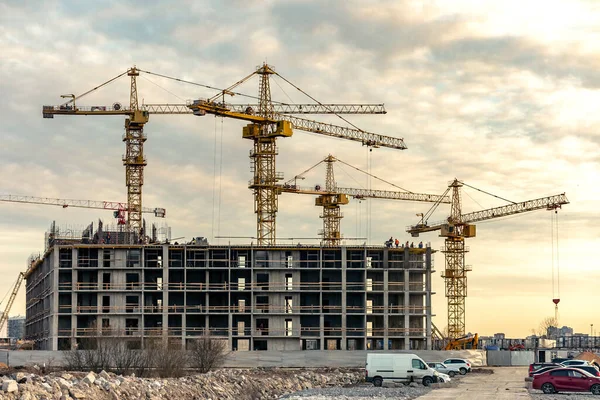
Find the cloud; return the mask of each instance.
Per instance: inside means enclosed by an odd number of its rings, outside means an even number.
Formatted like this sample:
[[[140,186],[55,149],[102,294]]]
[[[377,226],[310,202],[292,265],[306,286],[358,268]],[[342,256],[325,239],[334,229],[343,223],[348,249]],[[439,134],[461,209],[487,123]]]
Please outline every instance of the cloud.
[[[518,1],[476,3],[465,1],[428,3],[380,1],[376,3],[315,1],[187,2],[178,7],[159,0],[140,8],[138,2],[99,2],[57,1],[48,3],[10,2],[0,3],[0,76],[1,192],[25,195],[119,201],[126,199],[122,161],[124,117],[57,117],[53,120],[41,119],[41,105],[61,103],[60,94],[86,92],[134,65],[145,70],[217,87],[229,87],[266,60],[284,77],[323,103],[386,103],[387,115],[346,116],[355,125],[368,131],[404,138],[409,150],[367,149],[355,143],[295,131],[293,137],[278,140],[277,168],[288,180],[330,153],[375,176],[415,192],[442,194],[453,177],[514,202],[565,192],[571,203],[560,210],[562,261],[572,269],[569,277],[591,272],[581,249],[599,245],[597,204],[600,151],[600,120],[595,109],[598,102],[598,23],[600,12],[593,2],[547,2],[543,10]],[[146,127],[144,205],[165,208],[175,236],[254,236],[256,229],[252,193],[249,189],[251,141],[240,140],[243,121],[186,115],[152,116]],[[478,224],[478,237],[469,241],[468,262],[473,264],[467,319],[468,329],[491,333],[518,309],[532,321],[547,296],[546,272],[549,256],[549,213],[537,212]],[[106,212],[6,204],[0,210],[2,252],[7,255],[5,274],[16,277],[30,252],[42,250],[43,232],[55,218],[60,224],[85,225],[100,218],[112,220]],[[367,237],[370,244],[380,244],[391,235],[409,239],[404,231],[430,204],[373,200],[352,202],[343,208],[342,232],[347,238]],[[322,224],[312,196],[280,196],[277,233],[284,237],[315,237]],[[215,95],[214,91],[143,73],[137,81],[141,99],[144,103],[182,103],[187,100]],[[78,100],[83,105],[109,105],[129,102],[129,78],[124,77]],[[565,323],[582,327],[585,317],[566,305],[584,301],[580,294],[594,291],[591,281],[565,280],[579,289],[565,292]],[[464,212],[502,205],[503,201],[466,187],[462,196]],[[311,100],[276,76],[270,84],[274,100],[297,103]],[[335,171],[339,185],[369,187],[366,176],[350,169]],[[445,302],[442,278],[434,277],[436,324],[445,325]],[[235,90],[255,97],[259,91],[256,77]],[[323,170],[307,177],[306,185],[324,184]],[[434,233],[421,236],[436,248],[443,246],[443,240]],[[336,116],[316,115],[315,120],[346,125]],[[444,219],[450,208],[441,205],[431,220]],[[529,321],[522,320],[514,335],[527,333]],[[391,186],[372,178],[372,187],[393,190]],[[226,100],[240,103],[255,100],[238,95]],[[492,306],[503,319],[493,319],[487,311]],[[436,254],[438,272],[443,268],[443,255]],[[535,274],[522,277],[523,269],[541,274],[537,281]],[[2,281],[0,294],[9,290],[9,283]]]

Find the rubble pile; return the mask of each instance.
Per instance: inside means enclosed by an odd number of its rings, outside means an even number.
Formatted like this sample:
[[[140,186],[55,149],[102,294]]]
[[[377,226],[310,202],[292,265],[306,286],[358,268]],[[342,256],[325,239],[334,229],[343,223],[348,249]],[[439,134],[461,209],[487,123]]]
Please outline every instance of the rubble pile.
[[[340,369],[326,369],[294,370],[271,368],[260,368],[256,369],[224,369],[210,372],[206,374],[193,375],[180,378],[140,378],[133,376],[123,376],[103,371],[98,374],[91,372],[54,373],[44,376],[21,372],[0,377],[0,399],[14,400],[72,400],[76,399],[99,400],[109,399],[114,400],[145,399],[205,399],[220,400],[233,399],[237,400],[276,399],[285,394],[313,388],[345,386],[355,384],[363,379],[364,373],[358,370]]]

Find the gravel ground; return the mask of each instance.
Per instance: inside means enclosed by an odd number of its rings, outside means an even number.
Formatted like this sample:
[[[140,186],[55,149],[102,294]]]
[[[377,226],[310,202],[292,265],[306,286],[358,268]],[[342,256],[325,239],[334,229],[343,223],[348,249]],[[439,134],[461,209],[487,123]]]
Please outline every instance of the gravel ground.
[[[572,398],[579,399],[584,399],[588,398],[593,399],[597,399],[598,397],[593,395],[589,392],[573,392],[553,394],[544,394],[538,390],[528,389],[531,396],[532,400],[567,400]]]
[[[390,399],[407,400],[414,399],[424,394],[428,393],[431,389],[420,385],[416,387],[408,387],[404,386],[394,387],[375,387],[369,383],[364,385],[349,387],[337,387],[307,390],[286,395],[280,398],[288,400],[377,400]]]

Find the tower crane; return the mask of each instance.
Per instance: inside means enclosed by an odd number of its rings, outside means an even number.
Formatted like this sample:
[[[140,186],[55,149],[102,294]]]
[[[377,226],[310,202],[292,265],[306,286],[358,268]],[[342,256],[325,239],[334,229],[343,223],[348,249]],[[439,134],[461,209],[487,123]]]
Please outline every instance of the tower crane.
[[[340,222],[343,217],[339,206],[349,204],[349,197],[360,199],[369,198],[409,201],[428,202],[450,204],[450,197],[428,194],[414,193],[406,190],[400,191],[377,190],[337,187],[335,179],[333,165],[336,161],[353,168],[374,178],[378,178],[329,154],[326,158],[282,185],[276,185],[279,193],[290,193],[316,195],[315,205],[324,208],[321,217],[323,221],[323,229],[321,233],[325,246],[339,246],[341,238]],[[324,189],[317,185],[313,188],[303,188],[297,185],[297,179],[304,179],[304,175],[322,163],[326,163],[326,183]]]
[[[8,319],[10,310],[13,304],[25,276],[23,272],[20,272],[16,281],[13,287],[7,304],[4,311],[0,315],[0,333],[4,325]]]
[[[291,137],[294,129],[358,142],[371,147],[385,147],[403,150],[406,149],[403,139],[375,134],[356,128],[349,128],[300,118],[276,111],[271,99],[270,78],[274,74],[310,98],[306,93],[276,72],[273,68],[265,63],[253,72],[213,97],[206,100],[201,99],[193,101],[188,107],[198,116],[209,114],[232,118],[250,122],[243,130],[242,137],[253,141],[254,145],[250,155],[254,177],[248,184],[254,194],[254,206],[257,217],[257,237],[259,245],[274,245],[276,241],[276,215],[278,207],[278,181],[283,179],[283,175],[276,172],[276,138],[281,137]],[[225,95],[232,95],[234,89],[256,75],[259,76],[259,104],[257,109],[250,107],[241,112],[231,107],[224,102]],[[341,114],[340,109],[319,103],[326,114]],[[359,104],[354,106],[362,108]]]
[[[144,144],[147,138],[143,130],[145,125],[149,120],[150,114],[195,114],[194,109],[187,104],[140,104],[138,100],[137,77],[142,73],[153,75],[214,90],[218,88],[139,69],[135,66],[126,71],[95,87],[79,95],[71,94],[62,95],[67,101],[60,105],[43,105],[42,114],[44,118],[52,118],[56,115],[76,115],[93,116],[120,115],[125,116],[125,133],[122,138],[126,146],[126,150],[122,160],[126,171],[127,201],[130,208],[127,218],[127,224],[133,232],[139,233],[142,227],[141,217],[142,209],[142,188],[144,181],[144,167],[148,164],[144,154]],[[321,114],[325,113],[348,114],[386,114],[383,104],[290,104],[271,102],[269,92],[267,105],[262,99],[260,104],[250,104],[228,105],[228,111],[240,114],[257,110],[263,110],[266,106],[272,113],[283,114]],[[83,97],[109,84],[126,74],[130,78],[129,93],[129,106],[125,107],[117,101],[110,106],[81,106],[75,103]],[[240,94],[233,92],[230,88],[226,90],[219,90],[219,94]],[[274,151],[274,145],[269,147],[268,151]],[[261,166],[256,171],[264,171]],[[274,198],[269,197],[270,205]],[[266,204],[261,200],[261,205]]]
[[[5,202],[20,203],[37,204],[59,206],[65,208],[69,207],[114,210],[114,215],[117,219],[120,226],[126,224],[126,215],[131,209],[127,203],[103,201],[82,200],[51,198],[16,195],[0,195],[0,201]],[[155,217],[164,218],[167,211],[163,208],[142,208],[141,213],[153,213]]]
[[[418,237],[420,233],[435,231],[440,231],[440,237],[445,237],[445,246],[442,251],[445,255],[445,269],[442,275],[445,281],[445,294],[448,300],[448,332],[450,340],[465,337],[465,301],[467,294],[467,272],[471,271],[471,267],[465,265],[465,253],[469,250],[465,248],[464,239],[477,236],[475,222],[483,221],[541,209],[556,210],[569,203],[565,193],[521,202],[510,202],[510,204],[465,214],[461,213],[461,190],[462,185],[490,194],[454,179],[445,192],[444,195],[452,191],[451,214],[445,221],[428,224],[427,220],[436,207],[436,204],[426,214],[422,215],[420,222],[405,229],[414,237]]]

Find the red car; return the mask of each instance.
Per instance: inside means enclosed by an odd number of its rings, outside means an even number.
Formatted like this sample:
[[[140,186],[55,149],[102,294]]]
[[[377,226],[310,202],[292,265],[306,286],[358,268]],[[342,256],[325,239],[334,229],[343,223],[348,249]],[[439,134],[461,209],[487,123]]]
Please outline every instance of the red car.
[[[532,388],[540,390],[547,394],[556,393],[560,391],[573,392],[590,392],[596,395],[600,395],[600,378],[592,375],[585,371],[572,368],[556,368],[543,373],[534,375]]]

